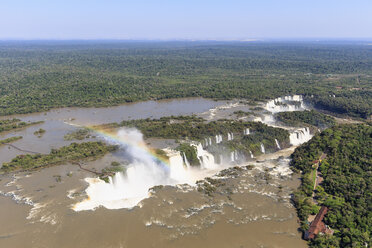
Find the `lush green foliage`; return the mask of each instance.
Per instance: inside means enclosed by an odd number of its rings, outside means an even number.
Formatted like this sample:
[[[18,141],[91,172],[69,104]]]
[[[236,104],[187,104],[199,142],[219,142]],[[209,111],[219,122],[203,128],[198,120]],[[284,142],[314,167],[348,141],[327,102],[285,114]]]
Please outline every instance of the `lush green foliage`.
[[[78,130],[69,133],[64,136],[64,140],[70,141],[71,140],[82,140],[88,138],[92,137],[91,136],[89,129],[83,128],[79,129],[76,129]]]
[[[245,98],[251,100],[261,100],[291,94],[303,94],[317,106],[329,110],[365,118],[371,114],[372,50],[371,46],[352,44],[290,43],[237,43],[197,42],[187,43],[181,42],[147,43],[113,42],[109,43],[81,42],[50,42],[46,44],[36,42],[30,43],[0,43],[0,115],[41,111],[55,107],[78,106],[106,106],[129,102],[152,99],[161,99],[199,96],[218,99]]]
[[[116,127],[120,126],[135,127],[139,129],[144,134],[145,138],[155,137],[160,138],[167,138],[199,141],[203,143],[206,138],[212,138],[213,142],[215,142],[214,136],[221,135],[224,137],[222,142],[233,150],[239,150],[245,152],[250,156],[249,151],[251,151],[256,154],[260,154],[260,147],[261,143],[265,145],[265,148],[269,151],[275,151],[276,149],[275,138],[279,141],[282,147],[286,147],[289,143],[289,132],[283,129],[271,127],[259,122],[250,122],[226,120],[222,120],[207,122],[200,118],[192,116],[181,116],[177,117],[165,117],[158,119],[147,119],[124,121],[119,124],[113,124],[105,125],[105,127]],[[227,133],[234,133],[234,140],[227,141]],[[243,135],[243,133],[246,128],[250,128],[251,134],[249,135]]]
[[[102,142],[87,142],[83,143],[73,143],[68,146],[61,147],[60,149],[52,149],[50,154],[20,155],[13,159],[8,163],[4,163],[0,169],[0,171],[5,172],[17,171],[22,170],[29,170],[46,167],[53,165],[74,161],[78,160],[98,157],[116,149],[116,146],[107,145]]]
[[[0,145],[13,142],[18,140],[22,139],[22,136],[14,136],[16,137],[11,137],[6,139],[0,140]]]
[[[253,112],[247,112],[240,110],[239,111],[235,111],[234,113],[238,118],[243,117],[254,115],[256,114]]]
[[[12,118],[14,119],[8,119],[0,120],[0,133],[3,132],[9,131],[11,130],[24,128],[28,126],[43,123],[43,121],[33,122],[25,122],[18,119]]]
[[[303,171],[302,184],[298,192],[295,193],[294,201],[297,207],[303,230],[307,228],[306,221],[307,217],[312,211],[311,197],[313,184],[309,176],[312,170],[312,165],[319,157],[322,152],[326,153],[327,157],[321,164],[319,169],[324,179],[321,185],[316,188],[316,199],[319,204],[328,206],[330,210],[326,216],[325,221],[329,226],[335,230],[334,237],[318,236],[311,244],[312,247],[331,247],[332,244],[336,247],[360,247],[371,246],[372,242],[370,237],[372,226],[372,179],[371,175],[372,171],[372,127],[368,125],[339,125],[325,130],[320,134],[315,135],[312,140],[297,148],[293,154],[292,166],[298,170]]]
[[[276,119],[286,124],[286,125],[295,126],[311,125],[322,129],[333,126],[336,123],[334,118],[330,116],[323,114],[313,110],[309,111],[300,111],[286,112],[282,112],[278,113],[275,115]]]
[[[312,97],[307,96],[305,99],[314,105],[315,107],[339,114],[346,114],[352,116],[364,118],[370,118],[372,114],[371,108],[372,104],[372,93],[371,88],[372,84],[371,81],[367,80],[368,86],[364,87],[357,81],[352,80],[349,87],[345,88],[345,86],[341,89],[339,89],[335,92],[330,94],[330,95],[326,92],[320,92]],[[355,88],[356,85],[359,88]]]
[[[41,128],[33,133],[35,134],[34,135],[41,137],[41,136],[47,131]]]
[[[200,162],[197,156],[197,151],[196,147],[189,144],[184,143],[182,144],[179,145],[181,146],[177,147],[177,151],[178,150],[186,156],[187,160],[190,164],[192,166],[199,166],[200,164]]]

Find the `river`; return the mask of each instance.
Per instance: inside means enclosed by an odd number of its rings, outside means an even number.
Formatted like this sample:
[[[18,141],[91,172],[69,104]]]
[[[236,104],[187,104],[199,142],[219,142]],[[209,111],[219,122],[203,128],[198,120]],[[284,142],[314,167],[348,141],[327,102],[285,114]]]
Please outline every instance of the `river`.
[[[299,184],[298,175],[293,175],[288,166],[290,156],[295,146],[270,154],[264,154],[249,163],[241,164],[242,170],[232,169],[230,164],[209,172],[199,177],[212,176],[225,167],[231,174],[219,177],[224,183],[212,197],[198,191],[197,187],[186,184],[160,187],[150,190],[151,194],[133,208],[108,209],[103,207],[86,211],[74,211],[72,207],[86,198],[87,182],[83,179],[94,176],[88,172],[80,170],[76,165],[66,164],[48,168],[30,173],[22,173],[0,176],[0,247],[106,247],[270,247],[306,247],[306,242],[301,239],[301,233],[297,232],[298,225],[296,212],[290,201],[290,196]],[[57,109],[42,113],[12,116],[27,121],[45,121],[44,123],[11,133],[1,134],[0,139],[15,135],[22,135],[23,139],[13,143],[17,146],[42,153],[48,153],[51,148],[57,148],[72,142],[63,140],[63,135],[77,128],[68,124],[89,125],[116,122],[123,120],[147,118],[158,118],[163,116],[196,114],[209,120],[221,118],[236,118],[232,113],[238,110],[249,111],[252,107],[238,101],[215,101],[198,98],[161,101],[150,101],[105,108],[71,108]],[[87,168],[100,170],[120,158],[121,152],[116,152],[94,161],[83,163]],[[0,146],[0,163],[6,162],[22,152],[7,146]],[[162,148],[172,143],[171,141],[149,140],[150,145]],[[40,139],[32,133],[40,128],[45,128],[46,132]],[[270,115],[262,110],[261,120]],[[253,169],[245,168],[245,164],[254,164]],[[266,122],[272,121],[269,117]]]

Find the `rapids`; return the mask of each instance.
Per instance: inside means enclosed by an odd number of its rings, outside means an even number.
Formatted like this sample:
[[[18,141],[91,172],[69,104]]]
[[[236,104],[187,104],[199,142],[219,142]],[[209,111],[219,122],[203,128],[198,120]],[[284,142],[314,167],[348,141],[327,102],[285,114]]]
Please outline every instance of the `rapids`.
[[[73,208],[75,211],[88,210],[93,210],[100,206],[110,209],[125,208],[132,208],[144,199],[150,196],[149,190],[153,187],[159,185],[174,185],[186,183],[190,185],[194,185],[196,181],[234,164],[246,161],[244,157],[240,158],[237,150],[231,151],[230,154],[225,154],[228,158],[224,161],[222,154],[217,155],[217,163],[213,154],[206,150],[220,143],[224,140],[221,134],[215,135],[213,141],[211,137],[205,138],[203,144],[195,142],[189,143],[195,147],[200,166],[191,166],[184,154],[170,148],[163,149],[169,158],[169,163],[163,163],[145,152],[148,148],[143,149],[146,145],[140,132],[136,130],[129,130],[124,128],[118,131],[118,135],[122,140],[131,141],[123,144],[119,142],[125,156],[131,160],[131,164],[122,172],[118,172],[112,177],[108,183],[96,178],[88,178],[84,180],[90,185],[86,190],[87,199],[75,204]],[[306,108],[301,96],[296,95],[294,96],[286,96],[269,101],[264,105],[265,109],[273,113],[284,111],[302,110]],[[290,145],[296,146],[310,140],[312,136],[308,127],[289,130],[290,134]],[[270,125],[275,126],[275,120],[272,115],[265,114],[260,120]],[[213,115],[216,116],[219,109],[224,110],[235,107],[240,105],[230,104],[223,108],[218,108],[213,110]],[[226,137],[229,142],[234,139],[234,132],[228,132]],[[266,153],[265,145],[261,142],[260,149],[262,154]],[[248,128],[243,131],[243,135],[250,135],[250,130]],[[279,151],[281,147],[276,138],[275,145]],[[249,150],[249,158],[254,159],[253,153]],[[107,142],[113,142],[111,139]]]
[[[107,138],[107,142],[120,145],[119,151],[96,160],[83,162],[84,167],[99,171],[109,167],[112,161],[123,162],[123,171],[112,176],[107,183],[72,164],[64,164],[29,173],[21,173],[16,177],[2,176],[0,186],[0,203],[7,211],[0,212],[0,221],[8,225],[0,225],[0,247],[54,247],[58,243],[60,247],[244,247],[256,246],[297,248],[307,246],[297,231],[298,225],[295,210],[290,202],[290,195],[298,186],[298,181],[289,168],[289,156],[298,144],[307,140],[311,136],[309,128],[289,128],[292,147],[280,149],[274,153],[257,154],[247,151],[248,160],[244,158],[244,153],[227,149],[223,146],[229,135],[225,133],[213,135],[200,143],[194,143],[201,166],[190,166],[185,155],[176,150],[173,141],[160,141],[164,146],[152,146],[149,140],[144,141],[141,134],[135,130],[122,129],[116,134],[125,140],[124,144]],[[62,136],[77,128],[66,123],[90,125],[133,119],[154,118],[170,115],[187,115],[195,113],[208,120],[236,118],[231,114],[237,110],[250,111],[254,108],[240,103],[230,103],[222,105],[218,102],[196,99],[161,102],[140,103],[103,109],[76,109],[56,110],[19,117],[23,120],[45,120],[44,124],[18,131],[25,139],[17,143],[24,147],[37,147],[41,153],[48,153],[51,147],[57,148],[68,143]],[[197,181],[208,184],[208,178],[222,180],[212,198],[199,191]],[[274,118],[265,111],[257,111],[258,116],[247,117],[248,121],[257,120],[272,125],[276,124]],[[164,149],[170,161],[165,163],[151,155],[149,146]],[[0,159],[6,162],[18,154],[10,148],[0,147]],[[229,130],[230,138],[251,135],[249,130],[233,133]],[[38,138],[32,133],[41,127],[48,131],[42,138]],[[294,97],[287,100],[288,106],[300,98]],[[57,183],[55,175],[60,175],[61,181]],[[247,164],[254,165],[251,169],[245,168]],[[261,105],[266,110],[266,102]],[[97,136],[94,140],[103,139]],[[109,209],[122,209],[114,211]]]
[[[109,177],[109,183],[97,178],[86,178],[85,180],[89,185],[86,191],[87,198],[73,206],[74,211],[93,210],[101,206],[109,209],[132,208],[144,199],[150,197],[149,189],[158,185],[173,185],[186,183],[192,185],[199,179],[203,178],[204,173],[199,171],[206,170],[214,173],[220,165],[216,164],[214,156],[204,149],[200,143],[191,143],[197,149],[197,156],[201,164],[200,168],[192,168],[187,160],[186,156],[178,151],[170,149],[164,149],[169,159],[169,164],[165,164],[159,161],[140,147],[146,146],[141,134],[138,130],[122,128],[118,133],[119,138],[125,140],[131,140],[131,143],[118,143],[125,152],[125,156],[132,161],[131,165],[125,168],[125,172],[117,172],[113,177]]]

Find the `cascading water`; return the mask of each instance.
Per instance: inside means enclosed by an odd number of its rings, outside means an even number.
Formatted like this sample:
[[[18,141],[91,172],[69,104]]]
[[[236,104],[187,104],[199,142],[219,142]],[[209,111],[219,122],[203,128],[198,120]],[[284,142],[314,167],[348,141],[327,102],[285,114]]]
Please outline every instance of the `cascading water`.
[[[121,149],[123,156],[131,162],[129,166],[125,168],[125,172],[118,172],[113,177],[109,177],[109,184],[97,178],[85,178],[89,185],[86,191],[87,199],[74,205],[73,209],[76,211],[88,210],[92,210],[100,206],[103,206],[109,209],[130,208],[134,207],[142,200],[149,196],[148,190],[157,185],[173,185],[183,183],[193,184],[200,177],[199,173],[194,172],[199,168],[191,168],[184,154],[171,149],[164,149],[169,159],[169,167],[161,162],[145,149],[146,145],[142,138],[142,134],[138,130],[130,129],[123,129],[118,132],[117,136],[127,143],[117,143],[125,149]],[[203,149],[202,145],[199,143],[194,145],[197,150],[197,155],[201,163],[201,168],[206,169],[215,169],[219,166],[215,164],[213,155]]]
[[[216,135],[215,140],[216,138],[216,144],[218,144],[222,142],[222,135]]]
[[[244,135],[249,135],[250,134],[250,130],[251,129],[247,128],[243,131]]]
[[[235,139],[234,138],[234,134],[232,133],[228,133],[227,135],[228,141]]]
[[[250,156],[253,160],[254,156],[253,153],[250,151],[249,150]]]
[[[305,110],[306,108],[303,101],[303,97],[300,95],[292,95],[294,96],[290,96],[280,97],[273,100],[268,101],[265,106],[265,109],[271,112],[275,113],[279,112],[290,111]],[[298,104],[291,104],[291,102],[298,102]]]
[[[275,139],[275,141],[276,145],[279,150],[281,149],[280,145],[277,139]]]
[[[183,152],[182,155],[183,161],[187,168],[190,168],[190,164],[186,157],[186,156]]]
[[[204,149],[200,143],[194,145],[197,151],[197,156],[201,164],[201,168],[190,166],[184,154],[170,149],[166,152],[169,159],[169,165],[160,162],[150,154],[143,149],[146,145],[142,138],[142,134],[136,130],[122,130],[117,134],[122,137],[126,144],[129,141],[130,145],[119,144],[125,148],[123,152],[126,159],[130,160],[130,166],[126,167],[124,172],[118,172],[114,176],[109,178],[109,184],[97,178],[87,178],[86,181],[90,184],[86,190],[87,199],[74,205],[74,210],[78,211],[85,210],[91,210],[101,206],[111,209],[124,208],[131,208],[135,206],[142,200],[149,196],[148,190],[157,185],[173,185],[183,183],[193,184],[196,180],[200,179],[201,173],[197,170],[214,171],[218,168],[213,155]],[[304,107],[301,96],[294,96],[275,99],[266,104],[266,109],[272,112],[298,110]],[[310,128],[301,128],[290,133],[290,141],[291,145],[298,145],[311,139]],[[230,154],[231,161],[238,161],[238,152],[235,151]],[[205,147],[212,145],[212,138],[207,138],[202,142]],[[215,139],[217,144],[222,142],[222,135],[216,135]],[[234,140],[234,133],[227,133],[228,140]],[[250,131],[248,128],[243,131],[243,135],[249,135]],[[265,154],[265,147],[261,143],[261,152]],[[221,154],[218,162],[222,164],[223,159]],[[276,145],[280,150],[280,143],[276,140]],[[253,153],[249,151],[252,160],[254,157]],[[298,104],[293,104],[293,102],[301,102]]]
[[[312,138],[312,136],[308,127],[304,127],[306,128],[302,128],[295,130],[296,131],[290,133],[290,137],[289,138],[290,140],[290,144],[296,146],[304,143],[308,141]]]
[[[204,139],[205,141],[205,147],[212,145],[212,139],[210,138],[206,138]]]
[[[265,148],[263,144],[261,142],[261,152],[265,154]]]
[[[237,161],[238,159],[238,151],[234,150],[236,151],[232,151],[230,154],[231,162]]]
[[[208,151],[204,150],[201,144],[200,143],[196,145],[192,145],[195,146],[197,149],[197,157],[198,157],[202,168],[209,169],[213,169],[217,168],[218,165],[215,163],[214,156],[210,153]]]
[[[168,149],[164,149],[164,150],[169,158],[170,170],[170,178],[179,181],[189,181],[187,170],[189,168],[188,163],[186,156],[182,153],[183,157],[180,153],[181,152]]]

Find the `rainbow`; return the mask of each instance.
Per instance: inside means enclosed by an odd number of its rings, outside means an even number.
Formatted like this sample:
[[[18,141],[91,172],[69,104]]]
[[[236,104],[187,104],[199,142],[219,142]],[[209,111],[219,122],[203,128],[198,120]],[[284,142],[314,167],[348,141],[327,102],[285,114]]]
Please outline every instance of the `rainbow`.
[[[83,126],[66,122],[65,123],[69,125],[87,129],[108,140],[113,142],[114,143],[118,143],[123,146],[126,147],[134,147],[138,149],[148,155],[156,162],[161,165],[165,168],[169,168],[169,160],[166,158],[156,153],[155,150],[148,147],[146,145],[144,142],[132,142],[123,138],[118,136],[117,133],[106,129],[101,129],[94,126]]]

